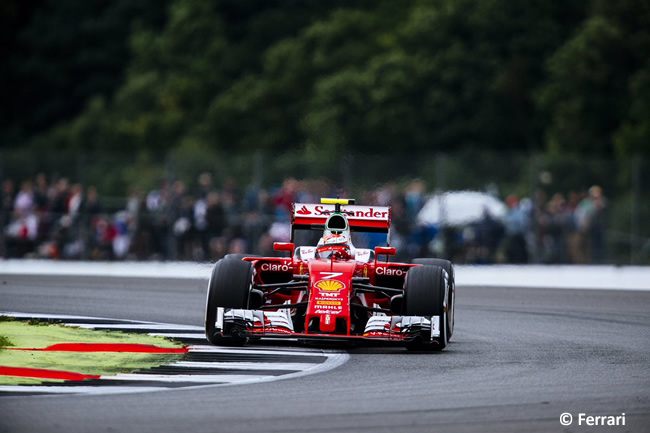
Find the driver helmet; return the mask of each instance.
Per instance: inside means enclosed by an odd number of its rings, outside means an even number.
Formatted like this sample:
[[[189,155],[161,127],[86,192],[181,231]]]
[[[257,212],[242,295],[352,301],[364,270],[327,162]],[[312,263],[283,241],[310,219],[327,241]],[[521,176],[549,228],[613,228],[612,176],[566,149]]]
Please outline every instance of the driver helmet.
[[[316,252],[317,257],[323,259],[329,259],[333,258],[340,259],[349,259],[351,255],[351,243],[348,237],[343,234],[325,234],[319,241],[317,245]]]

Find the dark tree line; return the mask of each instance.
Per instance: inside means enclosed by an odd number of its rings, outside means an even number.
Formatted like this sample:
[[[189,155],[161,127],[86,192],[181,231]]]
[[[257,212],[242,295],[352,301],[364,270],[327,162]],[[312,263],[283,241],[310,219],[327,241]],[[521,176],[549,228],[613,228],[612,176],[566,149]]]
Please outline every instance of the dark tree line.
[[[231,152],[300,150],[309,153],[421,151],[493,150],[558,153],[570,152],[622,157],[650,152],[650,0],[532,0],[524,2],[505,0],[316,1],[282,0],[102,0],[0,0],[0,41],[5,50],[0,71],[4,103],[0,105],[0,146],[7,148],[124,150],[142,152],[197,149]]]

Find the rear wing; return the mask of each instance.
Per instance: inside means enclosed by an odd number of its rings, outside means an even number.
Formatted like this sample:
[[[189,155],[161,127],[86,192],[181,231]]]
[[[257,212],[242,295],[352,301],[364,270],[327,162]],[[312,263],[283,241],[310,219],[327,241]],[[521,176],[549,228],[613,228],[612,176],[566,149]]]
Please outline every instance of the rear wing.
[[[384,233],[389,234],[391,222],[391,208],[388,206],[372,206],[350,205],[344,205],[340,207],[342,213],[346,216],[351,231],[361,232]],[[292,214],[292,232],[297,229],[320,230],[324,230],[328,216],[335,211],[336,204],[318,204],[294,203]]]

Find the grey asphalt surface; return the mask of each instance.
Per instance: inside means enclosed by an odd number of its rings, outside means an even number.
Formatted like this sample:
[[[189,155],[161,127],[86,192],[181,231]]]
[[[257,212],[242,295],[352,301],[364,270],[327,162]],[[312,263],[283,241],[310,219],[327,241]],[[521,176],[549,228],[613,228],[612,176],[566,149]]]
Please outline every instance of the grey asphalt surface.
[[[0,397],[0,432],[307,432],[604,432],[650,432],[650,291],[628,291],[535,289],[464,287],[457,290],[456,329],[448,350],[440,354],[410,353],[398,347],[363,347],[347,349],[352,358],[340,368],[320,374],[268,383],[120,395]],[[206,281],[105,277],[39,277],[0,275],[0,310],[36,313],[57,313],[202,325]],[[625,426],[579,426],[579,413],[596,416],[625,414]],[[560,416],[567,411],[575,420],[570,426],[560,425]]]

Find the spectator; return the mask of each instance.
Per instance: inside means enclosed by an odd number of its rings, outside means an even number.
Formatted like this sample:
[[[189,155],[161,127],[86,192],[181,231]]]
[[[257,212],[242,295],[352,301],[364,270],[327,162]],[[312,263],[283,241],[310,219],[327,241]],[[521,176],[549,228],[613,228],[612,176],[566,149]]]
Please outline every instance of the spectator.
[[[562,194],[557,193],[552,196],[551,200],[547,205],[547,211],[548,221],[545,230],[545,234],[544,242],[546,251],[544,263],[569,263],[568,244],[569,238],[574,229],[573,218],[572,214],[567,209],[565,200]]]
[[[179,260],[192,260],[194,257],[194,244],[193,244],[195,229],[193,222],[194,212],[194,198],[188,195],[177,195],[176,198],[180,198],[181,202],[178,204],[178,208],[174,209],[173,213],[176,217],[173,226],[173,230],[176,247],[176,258]]]
[[[29,181],[24,181],[21,185],[21,189],[15,197],[11,206],[13,212],[8,224],[5,229],[6,249],[6,255],[9,257],[23,257],[34,252],[38,235],[38,218],[35,213],[34,198],[32,183]],[[9,189],[10,185],[5,185]]]
[[[19,208],[15,210],[13,219],[5,229],[7,254],[8,257],[20,258],[35,251],[35,243],[38,233],[38,219],[33,211],[29,211],[24,208]]]
[[[283,181],[281,189],[274,195],[273,201],[276,211],[276,215],[277,219],[285,219],[290,217],[292,209],[292,204],[296,201],[296,197],[298,192],[298,183],[296,179],[292,178],[288,178]]]
[[[99,215],[103,210],[102,204],[96,187],[94,186],[89,186],[87,190],[86,197],[83,207],[84,207],[84,211],[87,215],[94,216]]]
[[[34,209],[35,205],[34,200],[34,196],[33,187],[31,181],[26,181],[22,183],[21,188],[15,198],[13,206],[14,210],[20,214],[27,214],[31,213]]]
[[[594,264],[598,264],[602,263],[605,257],[606,210],[607,203],[600,186],[595,185],[590,188],[588,192],[588,197],[581,201],[578,206],[579,216],[579,225],[581,232],[585,237],[585,242],[587,254],[590,254],[590,262]]]
[[[68,210],[68,202],[70,191],[70,187],[68,179],[62,178],[57,181],[49,207],[52,214],[54,220],[60,219]]]
[[[496,259],[496,251],[501,242],[505,230],[503,224],[492,216],[487,207],[484,211],[482,219],[475,224],[474,231],[476,237],[475,241],[478,248],[476,259],[476,263],[487,264],[494,263]]]
[[[48,210],[49,203],[51,190],[49,184],[48,184],[46,175],[43,173],[39,173],[36,177],[35,181],[34,196],[34,201],[36,206],[40,211],[44,211]]]
[[[4,232],[6,227],[11,220],[13,213],[13,205],[15,197],[15,184],[10,178],[2,181],[2,189],[0,192],[0,230],[0,252],[0,257],[4,257],[7,253],[5,249],[6,245],[5,233]]]
[[[70,193],[68,197],[66,206],[67,212],[73,219],[77,219],[81,211],[82,204],[83,200],[83,189],[80,183],[74,183],[70,189]]]
[[[3,222],[3,226],[7,224],[10,220],[13,213],[15,196],[15,185],[13,181],[9,179],[5,179],[2,184],[2,202],[1,204],[2,208]]]
[[[508,211],[505,222],[505,235],[503,248],[506,262],[518,264],[528,263],[528,252],[525,235],[529,228],[529,216],[525,207],[521,205],[519,198],[515,195],[511,195],[506,198],[506,204],[508,207]]]
[[[146,211],[138,215],[138,231],[151,232],[143,234],[142,239],[153,244],[153,253],[164,260],[172,257],[171,236],[171,226],[173,219],[170,186],[168,182],[163,181],[159,189],[153,190],[147,194],[146,201]],[[146,247],[141,253],[149,250]],[[145,258],[149,256],[139,256]]]

